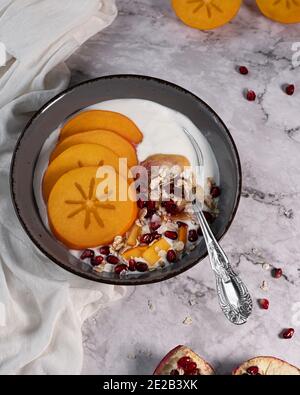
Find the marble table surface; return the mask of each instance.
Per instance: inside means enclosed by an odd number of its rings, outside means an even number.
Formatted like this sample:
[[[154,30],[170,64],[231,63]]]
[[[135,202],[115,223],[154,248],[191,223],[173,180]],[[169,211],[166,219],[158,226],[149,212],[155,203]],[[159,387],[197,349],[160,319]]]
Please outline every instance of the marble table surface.
[[[234,267],[247,283],[254,299],[254,312],[248,324],[237,328],[225,320],[218,307],[213,276],[207,259],[184,274],[165,282],[129,289],[125,298],[100,311],[85,323],[83,329],[84,363],[83,374],[150,374],[165,353],[178,344],[186,344],[209,361],[220,374],[227,373],[244,360],[259,355],[273,355],[300,366],[300,111],[300,91],[289,97],[282,91],[282,85],[292,82],[300,88],[299,56],[293,51],[300,40],[300,25],[284,26],[265,19],[257,10],[253,1],[246,1],[235,20],[226,26],[214,31],[202,32],[188,28],[175,17],[168,0],[118,0],[119,16],[111,26],[91,39],[70,58],[68,64],[72,71],[72,84],[94,77],[120,73],[134,73],[154,76],[171,81],[192,91],[213,107],[229,127],[239,150],[243,171],[243,194],[236,218],[222,243]],[[253,104],[243,98],[244,88],[255,89],[259,99]],[[295,327],[294,339],[284,340],[278,336],[285,327]],[[278,280],[271,277],[271,267],[282,267],[285,276]],[[246,77],[237,73],[235,69],[240,63],[249,66],[250,74]],[[266,311],[259,308],[257,300],[264,297],[270,299],[270,309]],[[260,289],[263,281],[267,284],[268,290]],[[188,324],[183,324],[188,316]]]

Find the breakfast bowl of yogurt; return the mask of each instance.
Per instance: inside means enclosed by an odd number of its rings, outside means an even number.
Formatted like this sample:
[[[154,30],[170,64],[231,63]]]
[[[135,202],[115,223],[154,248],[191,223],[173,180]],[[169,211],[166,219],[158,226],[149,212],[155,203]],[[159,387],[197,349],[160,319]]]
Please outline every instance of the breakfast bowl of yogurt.
[[[58,95],[35,114],[23,132],[16,146],[11,165],[11,191],[16,213],[26,232],[36,246],[56,264],[73,273],[90,280],[112,284],[135,285],[161,281],[180,274],[203,260],[207,253],[200,226],[195,216],[193,203],[196,198],[201,201],[204,214],[218,240],[224,235],[231,225],[238,206],[241,190],[241,170],[239,158],[234,142],[227,128],[214,111],[199,98],[182,88],[168,82],[149,77],[126,75],[118,75],[95,79],[76,86]],[[201,153],[201,164],[194,148],[186,134],[186,129],[192,135]]]

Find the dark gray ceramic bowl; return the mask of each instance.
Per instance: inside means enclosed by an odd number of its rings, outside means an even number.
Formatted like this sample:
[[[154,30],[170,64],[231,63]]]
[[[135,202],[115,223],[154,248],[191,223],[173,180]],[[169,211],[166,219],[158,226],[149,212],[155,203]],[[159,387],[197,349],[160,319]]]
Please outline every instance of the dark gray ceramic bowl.
[[[112,284],[135,285],[152,283],[168,279],[185,271],[201,261],[208,254],[203,240],[191,254],[166,269],[153,271],[124,279],[112,273],[95,273],[90,266],[73,257],[64,246],[55,239],[44,226],[38,212],[33,190],[33,176],[36,164],[41,148],[51,132],[58,127],[60,123],[72,114],[86,107],[105,100],[125,98],[139,98],[153,101],[178,111],[190,118],[206,137],[213,150],[219,166],[222,192],[219,204],[220,214],[212,226],[215,236],[219,239],[224,235],[231,225],[238,206],[241,190],[241,169],[238,154],[233,140],[228,130],[222,121],[212,109],[199,98],[182,88],[171,83],[149,77],[130,75],[117,75],[90,80],[65,91],[53,99],[35,114],[22,133],[16,146],[11,165],[11,193],[17,215],[26,232],[36,246],[52,261],[70,272],[90,280]]]

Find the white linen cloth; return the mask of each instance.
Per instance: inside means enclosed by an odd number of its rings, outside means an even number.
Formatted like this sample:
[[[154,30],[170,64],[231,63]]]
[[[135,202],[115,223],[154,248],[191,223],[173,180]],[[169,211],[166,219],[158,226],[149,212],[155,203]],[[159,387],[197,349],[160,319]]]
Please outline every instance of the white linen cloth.
[[[9,169],[12,152],[18,136],[31,115],[48,100],[68,86],[70,74],[64,62],[85,40],[110,24],[118,14],[114,0],[0,0],[0,43],[6,47],[8,63],[6,67],[0,67],[0,374],[77,374],[81,372],[83,357],[81,327],[84,320],[99,308],[124,295],[124,288],[93,283],[68,273],[51,262],[36,249],[20,226],[12,206],[9,189]]]

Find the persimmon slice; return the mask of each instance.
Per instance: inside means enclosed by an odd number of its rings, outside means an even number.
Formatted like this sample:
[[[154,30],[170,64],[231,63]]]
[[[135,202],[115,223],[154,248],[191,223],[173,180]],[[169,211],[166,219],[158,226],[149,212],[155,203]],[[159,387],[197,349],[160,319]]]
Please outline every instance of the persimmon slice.
[[[42,187],[44,200],[47,202],[52,188],[60,177],[67,172],[78,167],[95,166],[112,166],[117,172],[119,168],[119,158],[113,151],[103,146],[95,144],[79,144],[69,148],[57,157],[48,167],[44,175]]]
[[[143,138],[143,135],[134,122],[124,115],[116,112],[100,110],[88,110],[80,113],[67,121],[61,130],[60,135],[60,141],[70,136],[75,134],[98,129],[110,130],[122,136],[132,142],[137,144],[141,142]]]
[[[242,0],[172,0],[172,5],[178,17],[186,24],[191,27],[206,30],[217,28],[225,24],[235,17],[241,6]]]
[[[116,193],[116,199],[103,201],[98,200],[96,191],[101,180],[97,178],[98,167],[82,167],[70,171],[66,173],[57,181],[50,194],[48,202],[48,215],[50,227],[55,237],[69,248],[79,250],[96,247],[100,245],[105,245],[111,243],[116,236],[125,234],[135,221],[137,216],[137,205],[135,201],[128,196],[128,199],[123,201],[118,198],[119,189],[118,176],[117,182],[114,186]]]
[[[127,158],[128,162],[128,167],[130,168],[137,165],[138,161],[136,151],[134,146],[127,140],[121,136],[113,132],[105,130],[95,130],[76,134],[66,138],[57,145],[52,154],[50,158],[50,162],[51,162],[64,151],[72,146],[80,144],[98,144],[106,147],[111,149],[121,158]]]
[[[267,17],[278,22],[285,23],[296,23],[300,22],[300,0],[256,0],[257,4],[262,13]]]

